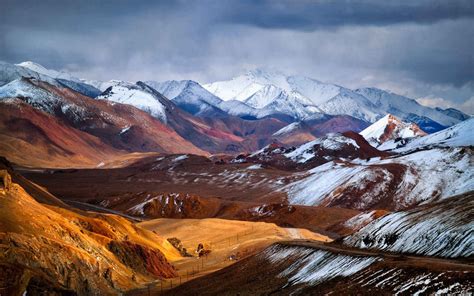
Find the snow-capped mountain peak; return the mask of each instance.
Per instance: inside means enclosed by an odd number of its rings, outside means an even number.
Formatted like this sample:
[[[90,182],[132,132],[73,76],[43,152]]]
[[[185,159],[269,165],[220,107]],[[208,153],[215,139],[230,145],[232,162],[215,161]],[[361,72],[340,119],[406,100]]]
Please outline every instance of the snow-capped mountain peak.
[[[142,82],[138,82],[135,84],[123,81],[114,81],[112,86],[111,86],[96,99],[103,99],[120,103],[132,105],[148,113],[154,117],[165,123],[167,122],[166,106],[164,102],[165,98],[159,97],[158,94],[153,92],[153,89]]]
[[[226,113],[219,108],[219,106],[222,102],[222,100],[202,87],[199,83],[191,80],[182,80],[180,81],[174,80],[161,82],[151,81],[147,81],[145,83],[158,91],[177,105],[189,113],[194,115],[206,117],[216,115],[222,115]]]
[[[269,104],[284,92],[286,92],[284,90],[272,84],[268,84],[255,93],[244,101],[246,104],[254,108],[263,108]]]
[[[202,100],[209,103],[214,105],[218,105],[222,100],[209,92],[203,87],[198,83],[192,80],[172,80],[168,81],[161,82],[153,81],[146,81],[145,83],[158,91],[166,97],[171,100],[173,100],[180,96],[188,95],[189,96],[198,97]]]
[[[79,78],[77,78],[70,74],[66,72],[62,71],[58,71],[50,69],[48,69],[41,65],[37,63],[30,61],[26,61],[15,65],[23,67],[44,75],[57,79],[61,79],[68,80],[76,82],[81,82]]]
[[[222,102],[221,109],[239,116],[252,116],[258,118],[271,115],[285,115],[290,116],[297,120],[304,120],[311,117],[312,112],[321,112],[331,115],[348,115],[369,122],[375,122],[389,113],[400,118],[405,121],[416,123],[423,130],[430,133],[435,132],[464,120],[468,116],[457,110],[449,110],[435,109],[420,105],[413,99],[390,92],[375,88],[364,88],[353,90],[334,84],[326,83],[305,76],[291,75],[286,75],[278,71],[271,71],[256,69],[226,81],[219,81],[203,85],[207,90],[225,101],[240,101],[244,104]],[[239,110],[229,110],[229,106],[239,105]],[[283,104],[281,98],[285,98],[292,103]],[[293,105],[284,107],[281,105]]]
[[[360,133],[369,143],[375,147],[378,147],[382,144],[389,141],[401,140],[405,140],[410,138],[419,137],[427,134],[422,130],[414,123],[408,123],[404,122],[392,114],[388,114],[368,127]]]
[[[259,118],[270,115],[282,114],[294,117],[296,119],[306,119],[316,113],[322,112],[317,105],[330,99],[340,93],[341,87],[335,85],[323,83],[313,79],[301,76],[287,76],[281,72],[277,71],[269,71],[260,69],[256,69],[226,81],[221,81],[205,85],[204,86],[208,91],[221,98],[225,101],[241,101],[251,108],[256,109],[250,114],[240,114],[243,115],[253,115]],[[227,103],[221,108],[226,109]],[[243,110],[246,108],[239,108]]]

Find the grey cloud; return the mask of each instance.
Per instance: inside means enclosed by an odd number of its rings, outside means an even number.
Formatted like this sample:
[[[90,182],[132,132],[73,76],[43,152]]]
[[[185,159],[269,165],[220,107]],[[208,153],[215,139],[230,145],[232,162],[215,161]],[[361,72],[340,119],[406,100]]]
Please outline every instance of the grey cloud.
[[[333,27],[349,25],[388,25],[408,22],[413,23],[431,23],[449,19],[468,18],[474,16],[474,6],[472,1],[466,0],[443,1],[423,0],[413,1],[409,0],[397,1],[364,0],[356,1],[327,1],[323,0],[317,1],[310,0],[284,1],[261,0],[259,1],[224,1],[229,9],[222,17],[231,22],[253,25],[265,28],[288,28],[302,30],[312,30],[324,27]]]

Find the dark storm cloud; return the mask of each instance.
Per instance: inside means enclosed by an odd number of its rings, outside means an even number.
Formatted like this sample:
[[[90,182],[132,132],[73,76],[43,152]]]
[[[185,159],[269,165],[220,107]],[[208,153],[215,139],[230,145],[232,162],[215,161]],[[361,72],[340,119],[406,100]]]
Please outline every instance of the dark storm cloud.
[[[228,15],[222,16],[232,22],[253,25],[268,28],[288,28],[300,30],[312,30],[325,27],[335,27],[345,25],[388,25],[408,22],[419,23],[431,23],[442,20],[474,16],[474,6],[472,0],[450,1],[417,0],[387,1],[374,0],[352,1],[316,1],[308,0],[286,1],[261,0],[259,1],[223,1],[229,4]]]
[[[127,20],[141,15],[146,12],[161,17],[166,15],[175,17],[190,16],[197,13],[204,13],[197,17],[210,22],[244,24],[267,28],[275,28],[301,30],[312,30],[324,27],[334,27],[348,25],[386,25],[409,22],[418,23],[430,23],[443,20],[474,17],[474,6],[471,0],[446,0],[442,1],[430,0],[413,0],[391,1],[369,0],[350,1],[306,0],[281,1],[273,0],[233,0],[165,1],[143,0],[139,1],[121,0],[41,0],[2,0],[2,25],[30,25],[34,24],[44,28],[79,32],[89,28],[93,30],[99,27],[106,27],[110,28]]]
[[[456,104],[461,104],[473,97],[474,79],[474,22],[473,1],[263,1],[184,1],[64,0],[22,1],[0,0],[0,60],[16,63],[26,60],[32,60],[51,68],[66,70],[84,78],[138,80],[194,79],[204,82],[229,78],[249,68],[260,67],[278,68],[292,74],[302,74],[352,87],[373,86],[389,88],[407,95],[442,98]]]

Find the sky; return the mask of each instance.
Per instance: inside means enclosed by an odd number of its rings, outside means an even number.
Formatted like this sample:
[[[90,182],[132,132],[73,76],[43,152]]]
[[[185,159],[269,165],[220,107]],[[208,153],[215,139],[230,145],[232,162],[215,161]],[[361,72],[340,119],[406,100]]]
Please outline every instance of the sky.
[[[296,0],[291,1],[231,0],[198,1],[50,0],[0,0],[0,60],[13,63],[30,60],[52,69],[68,71],[82,78],[101,80],[119,79],[128,81],[149,80],[192,79],[202,83],[229,79],[254,68],[274,69],[290,74],[298,74],[352,88],[373,86],[411,97],[428,106],[453,107],[474,115],[474,1],[450,0],[442,1],[406,0],[394,1],[366,0],[362,1]]]

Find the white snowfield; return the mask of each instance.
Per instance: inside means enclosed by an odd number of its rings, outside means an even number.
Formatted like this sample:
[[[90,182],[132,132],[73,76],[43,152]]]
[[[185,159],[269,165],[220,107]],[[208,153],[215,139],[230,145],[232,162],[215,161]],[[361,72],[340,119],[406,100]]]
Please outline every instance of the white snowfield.
[[[167,122],[166,110],[164,106],[155,95],[140,87],[134,84],[129,83],[125,82],[120,82],[116,81],[111,87],[109,91],[102,94],[97,99],[107,100],[120,103],[127,104],[134,106],[148,113],[162,122],[165,123]]]
[[[277,271],[280,278],[286,278],[286,284],[282,285],[283,289],[294,286],[295,294],[302,294],[304,287],[313,287],[311,291],[318,291],[318,284],[324,284],[331,280],[341,279],[345,285],[370,290],[378,290],[389,291],[393,295],[424,295],[428,290],[430,295],[444,295],[448,294],[463,295],[468,295],[473,286],[468,281],[464,280],[445,281],[451,279],[450,274],[445,272],[427,271],[414,273],[408,268],[394,268],[386,267],[380,264],[384,259],[377,256],[356,256],[346,255],[300,246],[294,246],[272,245],[259,254],[258,258],[263,261],[262,264],[270,264]],[[287,261],[293,262],[289,267]]]
[[[336,203],[345,191],[357,191],[361,192],[360,196],[352,207],[362,210],[370,209],[388,189],[389,185],[396,184],[396,189],[392,198],[397,208],[401,209],[414,204],[427,203],[433,200],[446,198],[454,195],[474,190],[474,175],[473,156],[471,151],[460,148],[422,150],[421,151],[406,155],[381,160],[377,158],[367,161],[358,159],[339,163],[332,161],[310,170],[308,176],[287,186],[283,189],[287,192],[289,203],[297,205],[328,205]],[[398,164],[405,168],[398,179],[384,164]]]
[[[288,277],[288,281],[291,285],[304,284],[315,285],[339,277],[347,277],[353,275],[381,259],[377,257],[363,257],[344,255],[340,255],[325,251],[301,247],[284,247],[276,245],[268,248],[260,255],[274,265],[283,262],[289,258],[294,259],[294,263],[280,273],[279,277]]]
[[[328,133],[325,137],[319,138],[310,142],[303,144],[293,151],[285,154],[286,157],[291,159],[296,162],[300,163],[304,163],[312,159],[316,156],[314,149],[317,146],[322,149],[331,150],[336,151],[341,149],[345,146],[352,146],[357,149],[361,147],[352,139],[336,133]]]
[[[474,146],[474,118],[470,118],[444,130],[422,137],[413,140],[403,147],[399,148],[394,151],[399,152],[404,152],[412,150],[421,148],[438,147],[449,147]]]
[[[367,248],[406,253],[413,253],[422,255],[448,257],[469,257],[474,255],[474,238],[473,234],[474,224],[474,199],[472,195],[462,198],[454,198],[447,203],[437,204],[424,209],[419,208],[403,212],[397,212],[386,215],[372,222],[354,234],[344,239],[344,244],[360,248]]]

